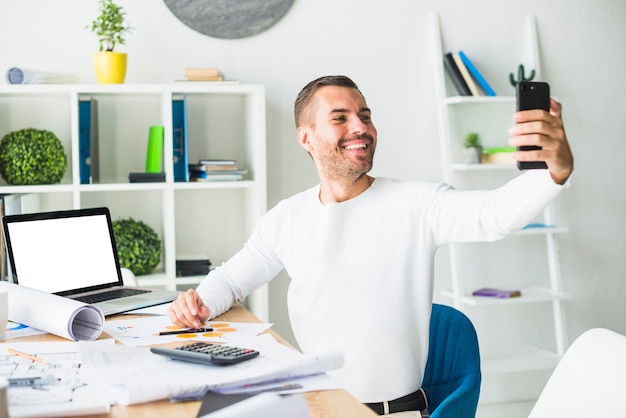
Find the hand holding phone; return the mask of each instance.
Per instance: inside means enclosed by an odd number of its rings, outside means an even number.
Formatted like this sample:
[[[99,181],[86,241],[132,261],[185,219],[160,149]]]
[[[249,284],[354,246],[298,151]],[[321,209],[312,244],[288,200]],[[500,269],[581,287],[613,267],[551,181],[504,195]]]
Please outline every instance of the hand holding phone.
[[[548,83],[541,82],[520,81],[516,87],[517,111],[536,109],[542,109],[548,112],[550,111],[550,91]],[[520,170],[531,169],[548,169],[547,164],[542,161],[518,161],[517,165]],[[536,150],[542,148],[537,146],[519,146],[518,151]]]

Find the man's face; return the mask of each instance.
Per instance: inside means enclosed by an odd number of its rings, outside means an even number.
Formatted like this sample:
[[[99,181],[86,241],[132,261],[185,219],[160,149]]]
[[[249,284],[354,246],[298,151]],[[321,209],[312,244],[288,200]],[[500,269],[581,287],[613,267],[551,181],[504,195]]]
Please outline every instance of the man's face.
[[[377,131],[371,120],[371,112],[360,93],[352,88],[332,86],[326,86],[319,89],[314,95],[305,113],[302,125],[298,130],[299,142],[311,155],[316,163],[320,175],[330,180],[355,181],[371,170],[377,137]]]

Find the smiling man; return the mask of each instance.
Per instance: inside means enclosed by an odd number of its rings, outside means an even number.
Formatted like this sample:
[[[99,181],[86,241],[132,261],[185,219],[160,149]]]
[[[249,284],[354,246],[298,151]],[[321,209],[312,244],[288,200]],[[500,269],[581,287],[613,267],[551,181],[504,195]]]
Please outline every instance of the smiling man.
[[[391,414],[396,417],[420,417],[427,409],[427,400],[420,388],[427,356],[435,255],[438,247],[449,242],[486,241],[500,239],[521,228],[537,216],[563,189],[573,169],[573,159],[561,120],[561,105],[552,99],[550,113],[538,109],[515,114],[516,125],[510,130],[512,145],[540,145],[543,150],[517,153],[518,160],[544,160],[549,169],[528,171],[500,188],[489,191],[457,191],[448,184],[415,180],[406,181],[370,176],[377,138],[370,110],[356,84],[346,76],[325,76],[311,82],[302,89],[295,102],[295,117],[299,144],[311,155],[317,169],[321,184],[280,202],[263,216],[243,248],[225,263],[209,273],[196,290],[189,290],[174,302],[167,313],[178,326],[199,327],[203,321],[220,314],[284,270],[289,274],[288,308],[293,331],[302,350],[308,355],[336,348],[343,352],[345,364],[342,369],[330,372],[349,392],[381,415]]]

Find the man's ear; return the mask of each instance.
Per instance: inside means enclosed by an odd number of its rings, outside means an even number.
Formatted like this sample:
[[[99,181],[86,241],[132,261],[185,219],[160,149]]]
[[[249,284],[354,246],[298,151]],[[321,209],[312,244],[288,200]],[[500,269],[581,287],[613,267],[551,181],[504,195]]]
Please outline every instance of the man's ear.
[[[310,153],[312,147],[310,142],[309,139],[310,130],[305,126],[301,126],[297,128],[297,130],[298,142],[303,149]]]

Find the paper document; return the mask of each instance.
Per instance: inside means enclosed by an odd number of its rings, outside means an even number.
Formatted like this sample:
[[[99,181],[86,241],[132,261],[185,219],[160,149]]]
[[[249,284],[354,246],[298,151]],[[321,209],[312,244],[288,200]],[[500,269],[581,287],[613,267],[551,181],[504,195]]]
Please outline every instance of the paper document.
[[[0,280],[0,289],[7,288],[9,302],[8,319],[61,337],[76,341],[89,341],[97,339],[103,331],[105,319],[103,312],[97,307],[67,298],[8,282]]]
[[[116,345],[106,346],[89,345],[81,354],[83,365],[90,374],[97,375],[102,383],[109,389],[116,402],[122,405],[134,404],[173,397],[187,393],[280,380],[296,377],[316,374],[343,367],[343,355],[337,351],[315,356],[306,356],[276,342],[272,336],[266,334],[249,341],[246,347],[258,350],[261,354],[254,359],[229,366],[205,365],[174,360],[151,353],[147,347],[132,347]]]
[[[6,74],[6,81],[10,84],[71,84],[75,83],[79,80],[75,75],[45,71],[20,68],[16,67],[11,67]]]
[[[182,328],[173,325],[168,316],[153,316],[132,319],[108,320],[104,326],[104,331],[124,345],[139,346],[163,344],[173,342],[179,342],[183,344],[191,339],[195,341],[203,341],[225,343],[232,345],[244,344],[251,339],[255,339],[257,335],[270,328],[273,324],[263,323],[244,323],[224,321],[209,321],[202,325],[203,328],[211,328],[210,332],[194,333],[187,333],[172,335],[154,335],[163,332],[176,331]]]
[[[109,413],[110,409],[110,399],[102,396],[102,388],[96,381],[89,378],[82,372],[79,345],[85,343],[71,342],[28,343],[8,343],[2,344],[3,348],[0,352],[0,361],[2,365],[2,376],[8,378],[10,383],[7,393],[9,408],[9,417],[14,418],[39,417],[80,416]],[[4,348],[10,348],[32,356],[40,360],[35,361],[22,356],[9,353]],[[113,340],[86,343],[86,344],[112,345]]]

